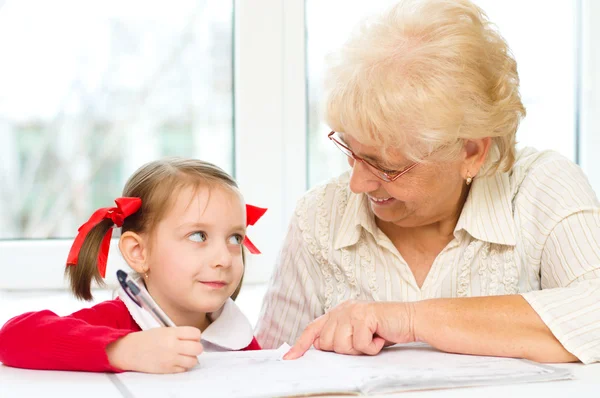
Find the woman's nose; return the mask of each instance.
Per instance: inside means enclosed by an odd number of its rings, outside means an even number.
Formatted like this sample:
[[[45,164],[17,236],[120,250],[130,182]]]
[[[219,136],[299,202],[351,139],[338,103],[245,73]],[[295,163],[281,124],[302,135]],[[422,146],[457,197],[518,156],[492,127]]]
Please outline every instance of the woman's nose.
[[[367,166],[363,162],[352,159],[348,161],[352,168],[349,185],[351,191],[356,194],[372,192],[378,189],[381,183],[367,168]]]

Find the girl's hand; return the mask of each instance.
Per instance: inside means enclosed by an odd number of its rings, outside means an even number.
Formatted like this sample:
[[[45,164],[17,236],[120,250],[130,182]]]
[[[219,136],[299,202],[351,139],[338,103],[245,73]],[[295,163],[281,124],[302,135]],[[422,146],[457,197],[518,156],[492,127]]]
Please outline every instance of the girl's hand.
[[[203,347],[200,341],[201,337],[201,331],[194,327],[183,326],[185,327],[161,327],[139,332],[135,332],[121,338],[108,345],[106,350],[109,361],[112,366],[122,370],[149,373],[182,373],[192,368],[198,363],[197,356],[203,352]]]

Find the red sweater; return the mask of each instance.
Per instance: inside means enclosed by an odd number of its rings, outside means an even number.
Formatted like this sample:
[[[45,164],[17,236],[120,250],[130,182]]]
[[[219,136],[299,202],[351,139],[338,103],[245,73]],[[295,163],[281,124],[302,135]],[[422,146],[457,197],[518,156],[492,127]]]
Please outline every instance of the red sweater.
[[[65,317],[61,317],[48,310],[26,313],[10,319],[0,330],[0,362],[9,366],[32,369],[102,372],[120,372],[121,370],[110,366],[106,352],[107,345],[130,333],[141,331],[124,304],[120,299],[116,299],[100,303],[91,308],[83,309]],[[244,350],[259,350],[262,348],[254,338]]]

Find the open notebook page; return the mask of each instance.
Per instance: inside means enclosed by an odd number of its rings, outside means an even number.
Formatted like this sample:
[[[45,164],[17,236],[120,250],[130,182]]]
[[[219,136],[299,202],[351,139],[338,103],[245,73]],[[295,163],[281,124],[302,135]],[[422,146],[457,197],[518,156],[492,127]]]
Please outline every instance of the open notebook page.
[[[116,376],[130,396],[142,398],[159,397],[188,397],[198,395],[214,397],[268,397],[334,393],[354,395],[405,391],[412,390],[544,381],[571,378],[567,370],[516,359],[470,356],[443,353],[424,345],[391,346],[375,357],[362,356],[356,357],[311,350],[303,357],[294,361],[284,361],[280,359],[288,347],[273,350],[215,353],[205,353],[199,357],[200,365],[187,373],[170,375],[151,375],[136,373],[124,373]]]

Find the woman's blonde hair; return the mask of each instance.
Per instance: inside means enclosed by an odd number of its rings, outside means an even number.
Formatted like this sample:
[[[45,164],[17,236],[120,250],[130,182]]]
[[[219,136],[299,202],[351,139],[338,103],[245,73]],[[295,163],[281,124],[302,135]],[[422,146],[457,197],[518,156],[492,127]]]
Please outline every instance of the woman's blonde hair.
[[[238,192],[238,186],[234,179],[220,168],[210,163],[194,159],[169,158],[144,164],[127,181],[123,190],[122,196],[140,198],[142,203],[141,208],[135,213],[124,220],[122,227],[122,232],[130,231],[138,233],[152,233],[155,228],[172,206],[178,194],[182,189],[190,187],[195,190],[205,187],[219,187]],[[98,270],[97,261],[101,243],[107,231],[114,226],[113,220],[107,219],[98,224],[87,234],[80,251],[77,264],[73,266],[67,266],[65,272],[70,281],[71,289],[75,296],[81,299],[92,300],[91,287],[92,278],[100,285],[105,284]],[[236,298],[242,285],[241,281],[231,298]],[[244,260],[244,251],[241,256]]]
[[[399,149],[409,160],[422,161],[424,156],[441,147],[435,154],[452,160],[460,153],[465,139],[492,137],[491,155],[485,167],[488,172],[510,169],[515,159],[516,132],[520,121],[526,113],[519,94],[519,80],[516,63],[507,44],[481,9],[468,0],[407,0],[399,3],[384,13],[366,20],[341,49],[330,58],[331,65],[326,78],[327,97],[325,110],[327,122],[333,130],[349,134],[364,144]]]

